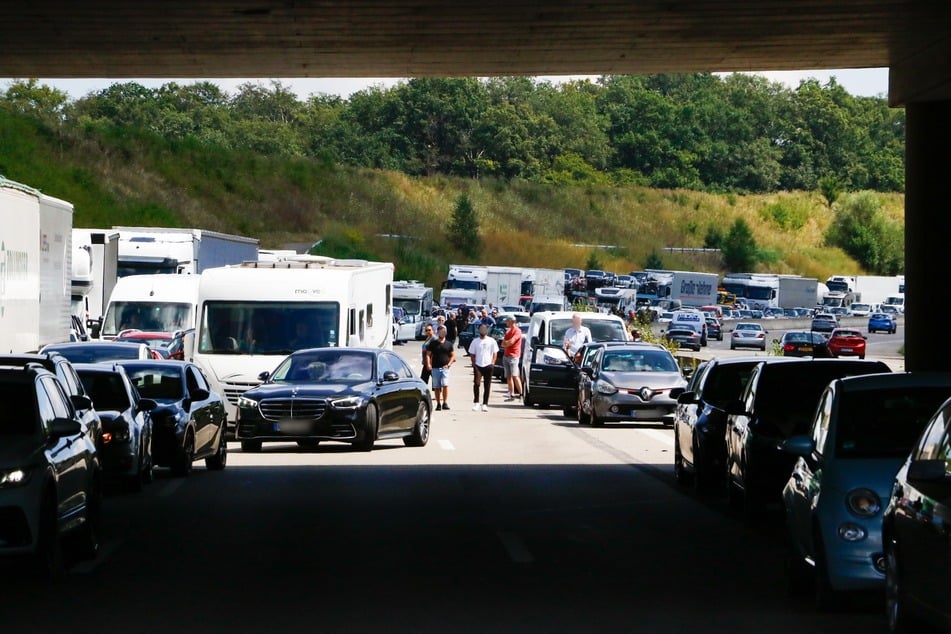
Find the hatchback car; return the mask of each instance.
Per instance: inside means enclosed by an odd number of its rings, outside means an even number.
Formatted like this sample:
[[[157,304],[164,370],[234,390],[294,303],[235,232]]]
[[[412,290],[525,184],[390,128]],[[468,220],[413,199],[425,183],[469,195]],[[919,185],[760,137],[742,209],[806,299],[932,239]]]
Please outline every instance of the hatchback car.
[[[33,555],[40,569],[56,577],[62,572],[64,537],[75,537],[75,552],[82,557],[95,557],[99,547],[99,526],[102,496],[100,467],[94,443],[80,422],[67,395],[54,375],[34,363],[18,367],[4,366],[0,369],[0,456],[0,555]]]
[[[848,356],[856,356],[864,360],[866,353],[866,339],[857,329],[840,328],[836,328],[831,334],[828,340],[828,348],[831,355],[835,357]]]
[[[692,328],[687,326],[672,326],[664,334],[665,341],[678,343],[678,347],[692,350],[699,352],[702,346],[701,341],[701,334]]]
[[[834,315],[830,314],[821,314],[815,316],[812,320],[810,329],[814,332],[827,333],[831,334],[834,329],[838,327],[838,321]]]
[[[243,451],[260,451],[263,442],[292,441],[304,448],[314,448],[323,440],[344,441],[360,451],[370,451],[378,439],[401,438],[406,446],[422,447],[427,443],[430,431],[431,396],[428,387],[400,357],[387,350],[354,348],[317,348],[295,352],[279,364],[272,374],[262,373],[263,384],[244,393],[240,398],[236,434]]]
[[[674,358],[669,351],[661,346],[652,344],[630,344],[626,345],[605,347],[596,352],[589,368],[583,369],[579,377],[578,398],[578,423],[599,426],[607,422],[632,421],[657,421],[672,425],[676,401],[671,395],[671,390],[685,387],[686,383]]]
[[[828,358],[832,356],[829,351],[827,339],[822,335],[818,333],[809,331],[786,331],[780,341],[783,356],[792,357],[801,357]]]
[[[832,359],[790,359],[782,363],[762,363],[755,368],[740,399],[726,406],[727,420],[725,435],[727,491],[732,505],[749,512],[758,511],[766,502],[779,501],[796,459],[780,450],[780,446],[787,438],[806,433],[811,425],[822,392],[832,380],[848,376],[891,372],[887,365],[879,361]]]
[[[678,403],[674,415],[674,467],[677,480],[681,483],[692,482],[698,491],[709,490],[716,483],[722,482],[724,466],[725,450],[724,438],[726,421],[725,405],[739,399],[752,371],[764,359],[760,357],[750,358],[714,359],[700,365],[694,373],[685,391],[673,390],[671,396],[676,397]],[[768,360],[778,360],[774,357]]]
[[[810,433],[789,438],[784,444],[784,450],[798,458],[783,492],[791,559],[787,566],[791,586],[797,589],[805,586],[810,576],[814,578],[816,603],[821,608],[832,606],[837,591],[883,588],[885,568],[881,537],[883,501],[888,499],[895,473],[914,445],[933,412],[951,395],[951,375],[901,373],[860,376],[832,381],[821,396]]]
[[[951,399],[941,405],[928,422],[924,431],[895,476],[882,527],[885,565],[886,611],[889,626],[892,632],[921,632],[921,620],[946,632],[951,624],[951,594],[947,591],[951,573],[951,497]]]
[[[878,312],[872,314],[869,318],[867,330],[869,334],[879,332],[883,332],[894,335],[897,331],[897,323],[893,314]]]
[[[188,362],[172,361],[126,361],[120,363],[141,397],[155,401],[157,406],[150,414],[152,425],[152,457],[155,465],[170,468],[175,475],[189,475],[194,461],[204,459],[208,470],[224,470],[227,460],[227,444],[225,438],[227,418],[221,397],[210,389],[207,379],[198,367]]]
[[[156,401],[141,398],[122,367],[114,364],[76,364],[75,368],[101,419],[103,430],[103,449],[101,460],[104,474],[108,477],[120,479],[133,491],[139,491],[153,479],[153,465],[151,449],[152,427],[149,413],[156,408]]]
[[[752,322],[740,322],[732,329],[730,341],[730,349],[734,350],[741,347],[748,347],[757,348],[763,351],[766,349],[766,335],[768,332],[760,324]]]
[[[706,320],[708,338],[723,341],[723,329],[722,324],[719,319],[707,317]]]

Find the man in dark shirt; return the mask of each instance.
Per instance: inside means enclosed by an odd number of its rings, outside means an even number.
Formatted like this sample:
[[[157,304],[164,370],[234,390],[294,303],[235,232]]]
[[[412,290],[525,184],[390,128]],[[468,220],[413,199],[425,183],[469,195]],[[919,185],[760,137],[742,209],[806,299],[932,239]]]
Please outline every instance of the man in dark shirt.
[[[431,372],[433,391],[435,398],[437,411],[450,409],[447,402],[448,392],[449,369],[455,361],[454,345],[446,339],[446,326],[439,326],[437,330],[437,337],[429,341],[425,348],[426,368]]]

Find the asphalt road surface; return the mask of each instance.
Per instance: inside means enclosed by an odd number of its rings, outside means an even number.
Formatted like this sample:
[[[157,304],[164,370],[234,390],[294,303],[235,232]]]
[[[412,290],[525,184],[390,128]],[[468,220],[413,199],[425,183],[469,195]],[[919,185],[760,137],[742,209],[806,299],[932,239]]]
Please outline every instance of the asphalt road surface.
[[[651,424],[581,428],[556,410],[531,409],[502,400],[503,387],[496,381],[489,412],[471,412],[471,374],[467,362],[453,368],[449,411],[435,412],[429,446],[409,449],[398,441],[380,442],[372,453],[351,452],[346,445],[326,443],[313,452],[288,444],[267,445],[260,454],[244,454],[232,443],[227,470],[215,473],[198,466],[189,478],[172,478],[162,470],[143,494],[111,493],[105,501],[104,548],[97,561],[78,564],[55,586],[29,577],[13,562],[0,562],[0,632],[438,632],[605,632],[698,633],[884,632],[880,596],[853,596],[832,614],[817,614],[807,598],[789,598],[784,587],[781,512],[777,507],[751,526],[732,514],[719,497],[699,498],[675,484],[672,471],[672,432]],[[396,348],[416,366],[419,343]]]

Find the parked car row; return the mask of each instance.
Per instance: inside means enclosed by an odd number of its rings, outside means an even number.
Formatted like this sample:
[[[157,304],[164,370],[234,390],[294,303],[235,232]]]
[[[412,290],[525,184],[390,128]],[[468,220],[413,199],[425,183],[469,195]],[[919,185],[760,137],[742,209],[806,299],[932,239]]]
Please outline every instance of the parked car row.
[[[152,480],[154,466],[166,466],[179,475],[187,475],[194,460],[204,459],[210,471],[226,468],[225,413],[221,398],[211,392],[201,371],[191,363],[154,358],[143,343],[63,343],[46,347],[41,354],[0,356],[0,394],[5,406],[0,412],[0,436],[7,439],[0,447],[0,555],[27,555],[45,575],[60,576],[67,559],[95,557],[99,547],[99,527],[104,486],[111,481],[137,492]]]
[[[672,391],[678,402],[674,417],[674,469],[677,480],[705,493],[724,491],[732,506],[750,518],[770,503],[782,503],[789,550],[785,567],[791,591],[811,591],[820,610],[839,604],[840,593],[857,590],[885,590],[887,620],[892,631],[912,631],[923,618],[944,629],[951,620],[951,598],[944,583],[951,572],[951,536],[947,530],[951,515],[951,374],[893,373],[879,361],[774,357],[736,357],[710,360],[700,365],[685,389]],[[815,333],[800,333],[784,343],[812,355],[820,344]]]

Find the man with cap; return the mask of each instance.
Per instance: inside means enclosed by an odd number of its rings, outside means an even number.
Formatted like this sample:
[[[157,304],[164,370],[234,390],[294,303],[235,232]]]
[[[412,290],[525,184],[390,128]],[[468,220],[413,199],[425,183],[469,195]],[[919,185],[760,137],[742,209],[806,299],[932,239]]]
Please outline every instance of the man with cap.
[[[501,347],[503,351],[503,368],[508,390],[506,400],[512,400],[520,396],[522,390],[519,365],[521,356],[523,336],[514,316],[508,315],[505,319],[507,329],[501,343]]]

